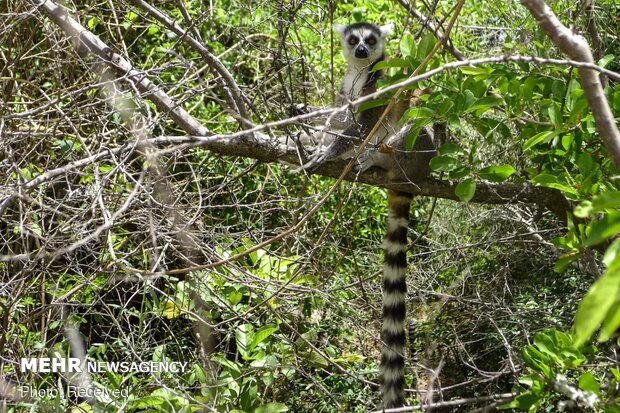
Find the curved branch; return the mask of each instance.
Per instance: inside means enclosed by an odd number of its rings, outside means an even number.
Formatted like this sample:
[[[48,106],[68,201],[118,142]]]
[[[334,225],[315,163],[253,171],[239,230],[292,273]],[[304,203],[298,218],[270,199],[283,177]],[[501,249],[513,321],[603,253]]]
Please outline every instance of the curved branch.
[[[134,68],[132,64],[120,55],[116,53],[95,35],[70,16],[65,9],[50,0],[27,0],[61,28],[74,41],[77,52],[83,55],[89,53],[100,59],[102,63],[113,68],[128,80],[146,98],[152,101],[159,110],[165,113],[187,133],[199,135],[210,135],[211,133],[156,85],[148,79],[145,73]]]
[[[245,128],[252,127],[244,101],[243,95],[232,75],[216,56],[212,54],[209,50],[196,39],[195,39],[186,31],[181,28],[171,19],[154,7],[142,0],[130,0],[131,3],[143,9],[150,15],[170,30],[186,41],[193,49],[197,51],[206,62],[211,67],[222,77],[223,81],[221,86],[226,95],[230,105],[234,107],[238,113],[234,114]]]
[[[223,155],[250,157],[265,162],[283,161],[295,165],[299,165],[299,154],[296,149],[289,148],[260,133],[255,133],[251,138],[242,139],[220,136],[215,136],[206,138],[192,137],[160,137],[152,139],[159,145],[170,143],[180,144],[185,148],[192,146],[200,146]],[[484,204],[492,204],[499,205],[504,204],[525,203],[542,205],[554,213],[560,220],[565,221],[567,212],[571,210],[570,204],[561,192],[555,189],[535,186],[528,183],[518,183],[506,182],[499,184],[483,182],[477,182],[476,193],[470,202]],[[371,168],[363,173],[349,172],[344,179],[351,182],[357,182],[405,192],[420,196],[427,196],[459,201],[455,193],[457,183],[434,179],[429,179],[417,182],[391,182],[386,179],[385,171],[379,168]],[[337,178],[342,174],[344,167],[348,164],[349,160],[336,160],[319,165],[314,173],[326,176]],[[173,149],[178,151],[178,146]]]
[[[596,123],[597,129],[606,148],[617,170],[620,171],[620,134],[613,115],[604,94],[603,87],[596,71],[588,67],[579,67],[578,69],[583,89]],[[563,25],[543,0],[521,0],[522,4],[528,9],[539,25],[561,51],[575,61],[594,64],[594,60],[590,49],[585,39],[581,36],[573,33],[570,29]]]

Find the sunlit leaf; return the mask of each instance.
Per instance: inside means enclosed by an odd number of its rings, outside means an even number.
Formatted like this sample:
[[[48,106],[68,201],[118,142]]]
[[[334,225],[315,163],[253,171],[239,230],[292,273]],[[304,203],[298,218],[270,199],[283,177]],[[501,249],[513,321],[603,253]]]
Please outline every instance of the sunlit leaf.
[[[601,194],[597,196],[592,200],[593,212],[599,212],[603,211],[607,209],[616,208],[620,207],[620,191],[609,191]]]
[[[245,358],[249,357],[250,349],[250,345],[252,338],[253,328],[251,324],[243,324],[236,327],[235,334],[237,349],[241,355]]]
[[[620,301],[617,300],[607,313],[607,315],[603,321],[599,337],[599,341],[605,341],[609,340],[613,336],[614,336],[620,326]]]
[[[250,351],[252,351],[256,346],[262,342],[267,338],[274,332],[277,330],[277,327],[272,325],[268,325],[261,327],[254,335],[253,339],[250,345]]]
[[[486,75],[490,73],[488,69],[484,67],[478,66],[464,66],[459,68],[459,69],[463,74],[472,75]]]
[[[484,168],[479,171],[478,174],[481,178],[494,182],[502,182],[517,172],[512,166],[508,165],[493,165]]]
[[[402,37],[400,43],[400,47],[401,53],[404,58],[407,58],[414,55],[416,51],[416,47],[414,38],[411,33],[407,32]]]
[[[285,405],[281,403],[273,402],[262,406],[258,407],[254,410],[254,413],[278,413],[285,412],[289,411],[289,408]]]
[[[427,107],[412,107],[406,111],[405,116],[410,119],[413,118],[430,118],[436,116],[436,113],[431,109]]]
[[[483,113],[492,108],[500,105],[502,101],[501,99],[493,96],[486,96],[477,100],[465,110],[466,113],[470,113],[476,111],[477,115],[479,116]]]
[[[585,372],[580,376],[579,381],[579,388],[583,390],[592,392],[596,394],[600,394],[600,386],[594,376],[591,372]]]
[[[574,322],[574,333],[575,345],[579,346],[584,344],[600,326],[609,311],[616,301],[620,290],[620,259],[616,259],[613,264],[592,286],[580,304]]]
[[[557,104],[552,104],[548,109],[548,114],[551,121],[556,128],[561,128],[563,124],[563,120],[560,108],[558,104],[556,103]]]
[[[620,232],[620,211],[614,211],[606,214],[601,220],[594,222],[589,225],[590,231],[585,241],[585,246],[591,246],[596,245],[606,240]]]
[[[558,133],[555,131],[545,131],[537,134],[528,139],[524,144],[523,147],[524,150],[527,150],[540,143],[547,142],[551,141]]]

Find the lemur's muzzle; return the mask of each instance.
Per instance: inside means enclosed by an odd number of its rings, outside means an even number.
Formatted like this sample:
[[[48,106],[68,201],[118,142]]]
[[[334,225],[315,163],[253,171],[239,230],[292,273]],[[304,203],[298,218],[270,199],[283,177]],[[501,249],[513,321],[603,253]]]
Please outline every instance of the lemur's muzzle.
[[[361,45],[357,47],[355,51],[355,57],[358,58],[367,58],[368,56],[368,50],[365,46]]]

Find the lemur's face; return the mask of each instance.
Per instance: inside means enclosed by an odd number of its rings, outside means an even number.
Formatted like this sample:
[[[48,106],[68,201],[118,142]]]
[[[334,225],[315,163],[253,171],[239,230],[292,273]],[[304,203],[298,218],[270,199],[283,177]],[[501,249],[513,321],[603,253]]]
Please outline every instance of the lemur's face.
[[[387,36],[393,32],[393,25],[378,26],[370,23],[355,23],[348,26],[336,26],[335,31],[340,34],[344,50],[345,59],[350,63],[370,64],[375,62],[384,56],[385,43]]]

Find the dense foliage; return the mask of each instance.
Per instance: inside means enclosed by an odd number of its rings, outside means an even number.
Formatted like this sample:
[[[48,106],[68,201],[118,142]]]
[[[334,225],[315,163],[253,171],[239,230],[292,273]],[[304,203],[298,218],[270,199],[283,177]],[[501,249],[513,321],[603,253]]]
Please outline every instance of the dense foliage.
[[[324,412],[365,412],[378,405],[377,372],[381,310],[381,246],[385,215],[385,189],[350,182],[341,184],[333,195],[323,199],[334,179],[297,173],[288,165],[220,154],[199,141],[174,141],[188,132],[124,74],[105,66],[30,1],[0,2],[0,137],[0,368],[0,394],[9,401],[5,411]],[[395,23],[397,33],[390,39],[384,86],[395,85],[413,75],[427,57],[432,57],[419,80],[406,86],[405,96],[430,88],[402,118],[417,130],[432,124],[446,124],[450,136],[431,163],[434,179],[455,183],[454,200],[417,197],[411,228],[411,258],[409,274],[410,352],[407,367],[408,403],[464,411],[483,407],[537,411],[577,410],[619,412],[620,374],[615,345],[620,321],[620,183],[617,171],[603,143],[580,80],[577,62],[568,62],[524,7],[514,2],[466,1],[450,33],[450,43],[432,54],[455,11],[453,1],[304,2],[159,1],[64,2],[68,14],[141,72],[212,133],[227,136],[247,127],[234,110],[234,91],[225,72],[239,89],[253,126],[293,117],[296,104],[331,105],[344,67],[332,26],[361,20]],[[619,7],[613,0],[557,1],[548,4],[560,20],[589,41],[605,87],[605,98],[617,120],[620,115]],[[63,374],[20,370],[21,357],[72,357],[107,362],[186,362],[183,372]],[[511,198],[489,201],[480,190],[546,188],[564,201],[555,208],[521,198],[518,189]],[[308,125],[293,121],[261,130],[274,138],[294,135]],[[71,385],[100,391],[93,400],[66,393]],[[199,40],[209,54],[193,46],[188,38]]]

